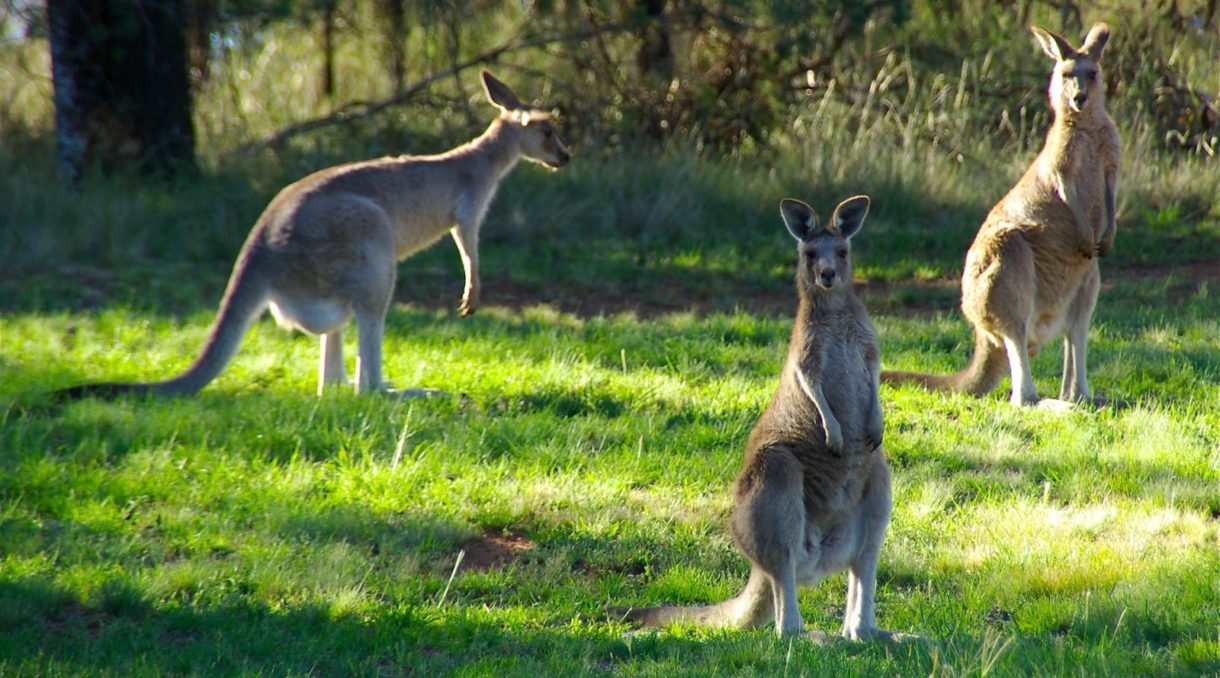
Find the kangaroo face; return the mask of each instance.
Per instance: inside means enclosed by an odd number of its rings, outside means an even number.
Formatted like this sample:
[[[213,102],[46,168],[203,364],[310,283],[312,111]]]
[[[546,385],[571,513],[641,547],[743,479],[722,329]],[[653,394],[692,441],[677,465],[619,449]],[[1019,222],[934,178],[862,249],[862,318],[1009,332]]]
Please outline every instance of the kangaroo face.
[[[1075,48],[1062,36],[1033,25],[1031,30],[1046,55],[1055,61],[1048,94],[1053,107],[1057,112],[1077,114],[1090,109],[1104,106],[1104,94],[1099,65],[1102,53],[1109,37],[1109,29],[1105,24],[1099,23],[1093,26],[1079,49]]]
[[[845,284],[852,279],[850,259],[850,246],[847,240],[833,235],[822,228],[822,234],[814,236],[812,240],[804,241],[799,244],[801,276],[809,287],[815,286],[825,290],[833,289],[836,285]]]
[[[1099,105],[1103,97],[1099,66],[1086,57],[1079,57],[1057,63],[1053,71],[1049,92],[1056,109],[1065,108],[1077,113],[1084,111],[1090,104]]]
[[[865,196],[857,196],[843,201],[835,208],[827,226],[821,225],[810,206],[798,200],[789,198],[781,200],[781,215],[790,234],[797,240],[800,259],[798,266],[798,279],[802,287],[809,290],[831,290],[842,285],[850,285],[852,278],[850,251],[850,238],[858,232],[868,211],[869,199]]]
[[[521,144],[523,156],[531,161],[543,164],[554,169],[562,167],[570,161],[570,155],[557,133],[551,120],[547,118],[535,118],[524,123],[522,133]]]
[[[562,167],[569,162],[570,156],[556,132],[550,116],[545,111],[522,103],[509,87],[486,71],[482,71],[482,79],[485,91],[489,101],[501,111],[501,119],[516,128],[522,154],[526,159],[554,168]]]

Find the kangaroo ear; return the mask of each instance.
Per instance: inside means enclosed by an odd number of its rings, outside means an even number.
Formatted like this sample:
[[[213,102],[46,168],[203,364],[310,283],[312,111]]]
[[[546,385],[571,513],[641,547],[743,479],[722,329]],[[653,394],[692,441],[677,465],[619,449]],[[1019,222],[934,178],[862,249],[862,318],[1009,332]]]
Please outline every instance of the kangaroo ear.
[[[481,73],[482,81],[488,99],[495,105],[503,110],[510,111],[522,108],[522,104],[510,88],[484,69]]]
[[[781,216],[790,234],[797,240],[802,242],[806,241],[817,227],[817,218],[810,206],[802,201],[790,198],[786,198],[781,201]]]
[[[1076,51],[1067,40],[1058,34],[1045,30],[1040,27],[1031,25],[1030,28],[1045,54],[1056,61],[1064,61],[1071,57]]]
[[[859,195],[845,200],[836,207],[832,215],[831,222],[833,228],[845,239],[849,239],[859,231],[869,210],[870,200],[867,196]]]
[[[1108,25],[1104,23],[1096,23],[1090,30],[1080,50],[1082,52],[1087,53],[1094,62],[1100,62],[1102,52],[1108,41],[1110,34]]]

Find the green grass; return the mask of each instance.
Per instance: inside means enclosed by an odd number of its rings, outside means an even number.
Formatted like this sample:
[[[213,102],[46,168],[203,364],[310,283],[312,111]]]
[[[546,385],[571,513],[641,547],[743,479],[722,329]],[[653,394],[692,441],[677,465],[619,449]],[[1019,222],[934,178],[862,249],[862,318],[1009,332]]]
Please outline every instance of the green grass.
[[[84,190],[97,209],[60,199],[31,166],[6,179],[10,211],[93,220],[95,242],[115,243],[92,260],[56,235],[14,229],[11,236],[48,242],[20,279],[9,278],[0,339],[0,667],[4,675],[307,674],[669,674],[862,675],[1195,674],[1220,672],[1220,358],[1214,272],[1199,256],[1218,241],[1215,216],[1189,227],[1168,211],[1125,218],[1091,333],[1090,372],[1094,389],[1135,402],[1131,408],[1055,415],[1011,409],[1002,392],[980,400],[886,387],[887,447],[894,471],[895,513],[881,563],[878,609],[883,626],[930,636],[934,646],[814,646],[757,633],[676,628],[638,633],[604,619],[603,605],[717,601],[736,592],[748,569],[728,537],[729,490],[747,434],[772,392],[790,328],[792,249],[772,207],[781,193],[807,196],[825,211],[834,196],[873,191],[876,207],[855,252],[888,367],[952,370],[964,363],[971,338],[950,283],[980,210],[966,199],[979,177],[957,173],[919,209],[914,197],[830,178],[798,165],[701,160],[680,155],[629,165],[591,161],[561,173],[518,169],[492,211],[484,252],[488,308],[464,321],[451,312],[460,291],[460,269],[447,242],[404,264],[387,334],[386,372],[398,385],[443,387],[466,397],[404,403],[342,392],[313,398],[317,341],[258,322],[227,372],[195,398],[50,404],[47,390],[85,380],[162,378],[186,366],[203,340],[233,252],[273,184],[219,174],[199,184],[116,192],[113,185]],[[525,547],[486,571],[451,571],[463,545],[502,534]],[[845,583],[840,575],[800,595],[809,626],[837,629]],[[1039,389],[1056,391],[1059,347],[1052,344],[1034,363]],[[1161,231],[1193,231],[1191,242],[1144,251],[1132,245]],[[186,236],[217,224],[208,240]]]

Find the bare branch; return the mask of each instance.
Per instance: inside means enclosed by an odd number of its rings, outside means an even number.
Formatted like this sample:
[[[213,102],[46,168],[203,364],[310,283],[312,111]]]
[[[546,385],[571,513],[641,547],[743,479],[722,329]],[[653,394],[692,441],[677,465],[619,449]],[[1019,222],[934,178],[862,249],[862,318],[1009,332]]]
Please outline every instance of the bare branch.
[[[558,43],[574,41],[602,34],[627,30],[624,24],[610,24],[580,31],[539,37],[519,42],[508,42],[409,84],[390,97],[374,101],[351,101],[333,114],[296,123],[286,127],[270,137],[243,145],[238,149],[238,153],[249,153],[263,148],[280,149],[290,139],[301,134],[324,128],[370,117],[387,109],[404,103],[436,82],[456,75],[472,67],[493,62],[500,57],[508,54]]]

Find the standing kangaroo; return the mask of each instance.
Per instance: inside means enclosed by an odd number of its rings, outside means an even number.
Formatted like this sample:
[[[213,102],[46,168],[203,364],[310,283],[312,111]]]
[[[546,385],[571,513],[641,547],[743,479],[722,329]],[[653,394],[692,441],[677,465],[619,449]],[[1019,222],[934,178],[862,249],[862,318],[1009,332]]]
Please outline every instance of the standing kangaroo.
[[[1121,149],[1117,129],[1106,111],[1099,62],[1109,36],[1108,26],[1095,23],[1078,51],[1062,37],[1038,27],[1030,27],[1045,53],[1055,60],[1048,95],[1055,115],[1044,148],[1014,188],[992,209],[967,253],[962,281],[962,310],[976,330],[973,359],[963,371],[947,376],[887,371],[881,375],[885,382],[916,382],[931,388],[982,395],[995,389],[1003,375],[1006,355],[1011,375],[1013,405],[1026,406],[1040,403],[1030,370],[1030,359],[1044,343],[1061,333],[1065,337],[1062,381],[1059,400],[1042,400],[1044,406],[1065,410],[1074,401],[1091,401],[1086,374],[1087,333],[1101,282],[1097,259],[1112,249],[1116,232],[1115,207]]]
[[[521,103],[507,86],[484,70],[482,80],[487,97],[501,112],[481,136],[441,155],[389,157],[341,165],[318,171],[282,189],[260,216],[239,253],[210,334],[200,355],[182,374],[160,383],[88,384],[58,392],[67,397],[149,392],[165,395],[192,395],[214,379],[232,358],[249,326],[268,306],[279,325],[321,335],[318,394],[329,384],[345,383],[341,331],[350,318],[355,315],[359,345],[355,389],[359,394],[382,389],[382,345],[385,320],[396,281],[396,264],[451,232],[465,270],[465,289],[459,312],[464,316],[473,313],[479,302],[478,239],[480,226],[501,181],[522,157],[557,169],[570,161],[547,113]],[[423,390],[403,390],[403,395],[421,395]]]
[[[877,561],[891,511],[890,477],[881,447],[884,422],[878,394],[879,355],[877,338],[866,310],[853,291],[848,240],[859,230],[868,211],[869,198],[860,196],[843,201],[835,210],[828,227],[820,227],[809,205],[789,198],[781,202],[781,214],[790,233],[799,241],[799,260],[796,277],[799,305],[778,390],[748,439],[744,462],[735,486],[731,530],[736,543],[752,564],[745,590],[725,603],[703,607],[665,607],[611,610],[614,615],[648,626],[676,622],[743,628],[759,626],[773,619],[779,635],[800,634],[803,624],[797,601],[797,585],[810,585],[839,570],[850,569],[842,635],[852,640],[897,638],[875,626],[874,601]],[[825,635],[813,632],[814,639],[823,640]]]

